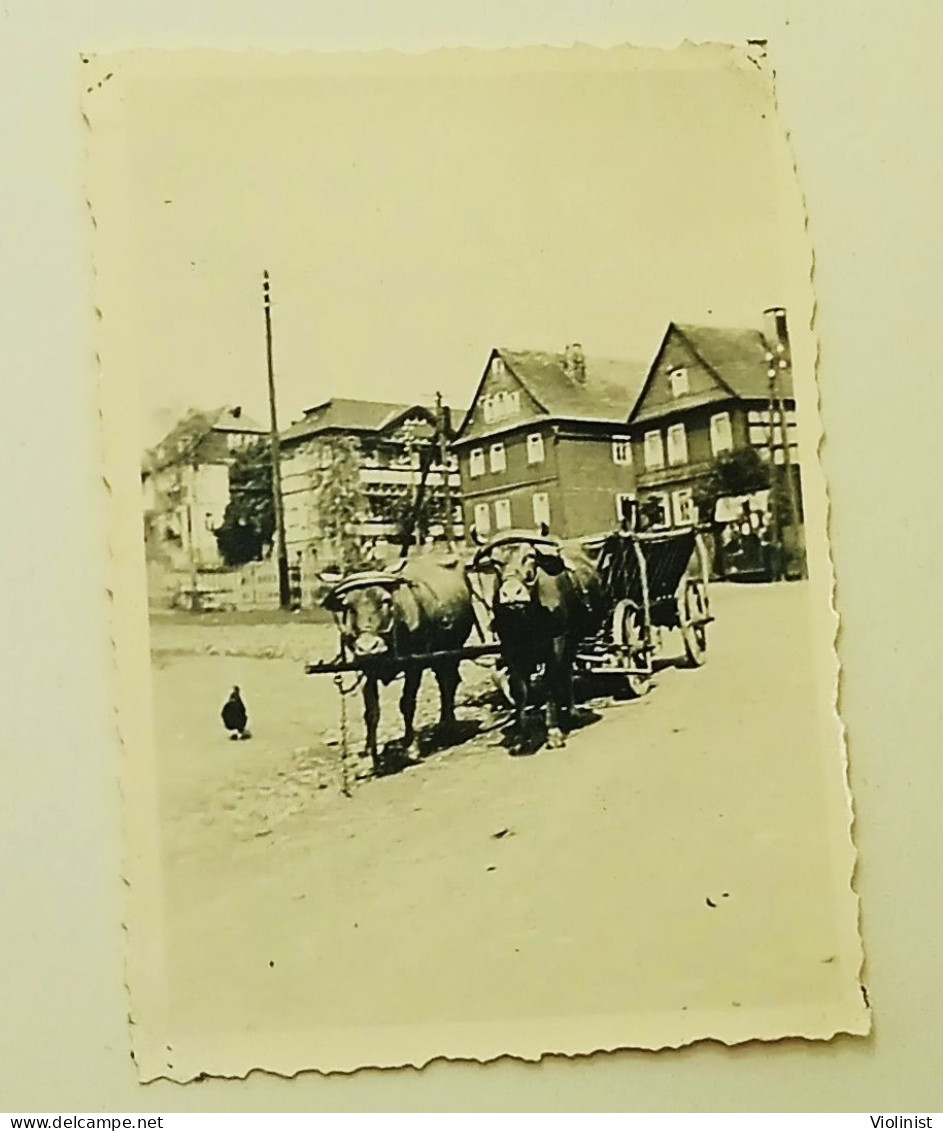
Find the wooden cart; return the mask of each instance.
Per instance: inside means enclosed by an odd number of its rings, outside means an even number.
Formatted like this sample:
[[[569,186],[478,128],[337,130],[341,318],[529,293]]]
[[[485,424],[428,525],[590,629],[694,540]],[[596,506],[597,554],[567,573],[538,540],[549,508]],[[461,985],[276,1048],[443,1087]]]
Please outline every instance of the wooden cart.
[[[596,562],[607,599],[607,620],[602,630],[579,648],[578,663],[583,672],[623,676],[632,694],[641,696],[650,689],[662,630],[680,630],[689,664],[698,667],[706,661],[707,627],[712,620],[709,604],[709,562],[705,544],[695,527],[653,532],[616,531],[603,537],[585,540],[583,545]]]

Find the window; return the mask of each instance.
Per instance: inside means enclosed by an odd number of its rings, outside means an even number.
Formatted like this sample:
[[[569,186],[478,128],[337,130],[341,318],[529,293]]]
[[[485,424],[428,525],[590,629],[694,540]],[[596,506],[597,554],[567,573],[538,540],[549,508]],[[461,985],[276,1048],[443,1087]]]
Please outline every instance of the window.
[[[483,416],[486,423],[493,423],[517,415],[520,411],[520,393],[516,391],[501,391],[484,397],[482,403]]]
[[[667,431],[667,442],[668,462],[670,466],[677,466],[687,463],[688,457],[686,431],[683,422],[669,427]]]
[[[615,509],[617,522],[623,522],[632,523],[635,500],[635,495],[628,493],[616,493],[615,498]]]
[[[470,478],[475,478],[484,474],[485,470],[484,452],[483,449],[474,449],[470,452],[469,463],[469,472]]]
[[[542,435],[539,433],[527,435],[527,458],[528,464],[532,464],[539,463],[544,461],[544,444]]]
[[[664,468],[664,452],[661,431],[653,431],[645,433],[644,442],[644,457],[645,467],[651,470]]]
[[[672,397],[677,398],[688,393],[689,389],[688,373],[687,368],[674,368],[669,374],[669,384]]]
[[[475,505],[474,510],[474,525],[477,532],[485,537],[491,529],[490,511],[488,503],[480,503]]]
[[[511,505],[509,499],[500,499],[495,501],[494,505],[495,517],[495,524],[498,529],[506,529],[512,526],[511,515]]]
[[[691,489],[675,491],[672,498],[674,523],[677,526],[689,526],[694,524],[696,520],[695,510],[693,500],[693,493]]]
[[[613,462],[618,465],[631,465],[632,461],[631,448],[629,437],[614,437],[612,443],[612,454]]]
[[[499,442],[491,445],[490,452],[490,469],[492,473],[501,472],[506,470],[506,454],[503,442]]]
[[[549,494],[545,492],[535,493],[532,497],[532,505],[534,525],[539,528],[543,523],[550,527],[550,503]]]
[[[641,508],[643,510],[647,526],[656,528],[670,526],[669,496],[663,494],[655,494],[646,498]]]
[[[499,356],[494,356],[491,362],[490,370],[492,377],[502,377],[505,371],[504,360]]]
[[[712,415],[710,422],[710,437],[712,454],[716,456],[733,448],[733,443],[730,414],[726,412]]]

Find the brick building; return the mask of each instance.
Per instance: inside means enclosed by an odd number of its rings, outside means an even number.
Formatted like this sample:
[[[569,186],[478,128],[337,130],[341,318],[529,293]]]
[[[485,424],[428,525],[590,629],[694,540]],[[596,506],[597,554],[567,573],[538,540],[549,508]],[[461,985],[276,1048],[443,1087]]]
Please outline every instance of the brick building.
[[[744,328],[733,329],[670,323],[635,406],[628,418],[640,502],[655,500],[661,505],[662,526],[684,526],[706,517],[696,514],[697,493],[710,474],[713,460],[723,453],[751,445],[763,459],[782,467],[786,457],[778,409],[780,401],[787,421],[790,461],[798,487],[798,457],[795,409],[786,312],[778,307],[765,312],[764,330]],[[771,372],[776,382],[771,391]]]
[[[558,353],[493,348],[471,404],[452,446],[458,457],[466,529],[473,524],[482,536],[509,527],[534,528],[546,523],[554,534],[568,539],[613,529],[635,488],[629,433],[625,423],[644,382],[647,367],[640,363],[587,358],[578,344]]]

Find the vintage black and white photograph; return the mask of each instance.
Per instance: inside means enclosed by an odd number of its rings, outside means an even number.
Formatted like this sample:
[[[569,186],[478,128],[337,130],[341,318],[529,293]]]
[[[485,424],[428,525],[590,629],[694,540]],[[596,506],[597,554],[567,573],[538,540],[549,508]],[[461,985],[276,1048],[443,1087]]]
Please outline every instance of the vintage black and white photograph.
[[[106,480],[110,489],[117,708],[124,753],[128,987],[133,1053],[143,1079],[425,1064],[439,1057],[487,1059],[680,1046],[868,1033],[838,681],[825,482],[820,465],[812,252],[798,174],[779,118],[767,48],[761,43],[606,50],[584,48],[349,55],[139,51],[84,61]]]

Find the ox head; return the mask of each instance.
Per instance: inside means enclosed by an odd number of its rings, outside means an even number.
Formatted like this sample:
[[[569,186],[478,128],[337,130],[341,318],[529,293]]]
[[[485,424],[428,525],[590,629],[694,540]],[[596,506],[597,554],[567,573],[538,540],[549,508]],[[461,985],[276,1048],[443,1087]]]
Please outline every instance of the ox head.
[[[506,531],[493,538],[478,549],[472,563],[472,569],[493,573],[496,577],[495,605],[509,611],[522,611],[536,600],[540,572],[553,576],[559,575],[565,568],[559,543],[546,535],[527,532]]]
[[[335,614],[344,645],[354,656],[382,658],[391,651],[396,620],[395,594],[397,589],[406,584],[406,579],[391,570],[356,573],[346,576],[327,574],[321,575],[322,582],[332,586],[321,603]]]

